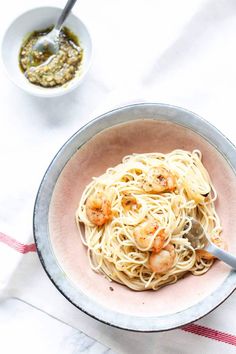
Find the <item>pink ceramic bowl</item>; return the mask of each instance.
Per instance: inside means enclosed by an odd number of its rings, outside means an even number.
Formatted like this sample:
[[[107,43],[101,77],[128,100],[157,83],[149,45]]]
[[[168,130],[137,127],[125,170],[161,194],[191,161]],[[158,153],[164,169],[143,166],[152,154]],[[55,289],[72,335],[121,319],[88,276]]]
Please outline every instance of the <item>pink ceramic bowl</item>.
[[[36,200],[34,212],[34,232],[38,253],[43,266],[53,283],[64,296],[77,307],[95,318],[109,324],[120,328],[139,331],[158,331],[176,328],[198,319],[211,311],[226,299],[236,287],[236,273],[222,262],[217,261],[207,274],[197,277],[190,275],[180,280],[176,284],[167,286],[157,291],[136,292],[116,283],[111,283],[90,269],[85,247],[82,245],[75,222],[75,212],[82,192],[93,176],[98,176],[111,166],[118,164],[126,154],[156,151],[166,153],[178,148],[187,150],[200,149],[203,154],[203,161],[208,170],[219,195],[217,207],[223,226],[223,236],[227,241],[230,252],[236,254],[236,243],[233,239],[236,232],[236,179],[235,175],[236,163],[235,147],[215,128],[197,115],[184,109],[164,104],[136,104],[117,109],[100,116],[75,133],[63,146],[54,158],[42,180]]]

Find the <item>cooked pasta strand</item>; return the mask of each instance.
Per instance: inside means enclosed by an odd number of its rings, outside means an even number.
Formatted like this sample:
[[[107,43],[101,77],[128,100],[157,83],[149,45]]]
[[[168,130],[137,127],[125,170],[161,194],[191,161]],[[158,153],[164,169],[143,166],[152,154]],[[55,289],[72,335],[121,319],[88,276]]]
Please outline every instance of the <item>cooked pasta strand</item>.
[[[191,227],[192,217],[200,222],[208,236],[219,245],[222,241],[220,235],[222,230],[219,218],[216,212],[214,202],[218,196],[212,184],[208,173],[201,161],[202,155],[200,151],[196,150],[190,152],[178,149],[167,154],[159,153],[135,154],[124,157],[122,163],[108,170],[101,176],[95,178],[85,189],[76,212],[76,221],[79,228],[83,222],[85,228],[84,233],[80,231],[82,241],[88,248],[88,254],[91,268],[95,271],[103,274],[108,278],[138,291],[150,289],[156,290],[165,285],[174,283],[187,272],[197,275],[205,273],[213,263],[214,259],[210,257],[204,258],[200,256],[203,252],[197,253],[191,245],[185,235]]]

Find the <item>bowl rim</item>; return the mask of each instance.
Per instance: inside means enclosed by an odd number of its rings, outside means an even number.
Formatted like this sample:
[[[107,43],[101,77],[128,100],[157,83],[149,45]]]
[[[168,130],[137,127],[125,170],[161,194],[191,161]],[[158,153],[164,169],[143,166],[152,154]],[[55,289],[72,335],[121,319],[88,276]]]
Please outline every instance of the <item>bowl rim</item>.
[[[61,281],[60,276],[63,272],[53,252],[48,227],[48,214],[51,198],[55,184],[66,164],[73,155],[79,149],[96,134],[107,128],[120,124],[138,120],[134,117],[122,118],[119,113],[125,114],[131,110],[140,109],[149,110],[149,114],[153,109],[158,117],[152,118],[144,118],[149,115],[145,113],[142,119],[164,120],[172,122],[192,130],[196,133],[200,135],[217,149],[230,165],[234,173],[236,169],[236,148],[229,139],[224,136],[219,130],[206,120],[194,113],[186,109],[174,105],[159,103],[150,103],[144,102],[122,106],[109,111],[95,118],[83,126],[77,131],[63,144],[54,157],[48,167],[41,181],[35,201],[33,215],[33,231],[36,248],[40,261],[48,277],[65,298],[68,300],[76,307],[93,318],[114,327],[131,331],[140,332],[157,332],[175,329],[200,319],[212,311],[227,299],[236,288],[236,273],[232,269],[222,284],[209,295],[199,302],[183,310],[176,313],[162,316],[145,317],[132,315],[116,312],[101,305],[99,313],[93,308],[97,306],[97,301],[90,298],[76,287],[71,280],[63,275],[63,280]],[[167,118],[162,111],[169,110],[171,115]],[[175,115],[176,112],[181,113],[181,118]],[[79,304],[76,297],[79,293]]]
[[[48,98],[58,97],[66,94],[73,91],[75,89],[81,84],[88,72],[92,64],[94,54],[93,49],[93,43],[88,25],[83,22],[72,10],[67,18],[71,16],[78,20],[87,33],[88,39],[90,43],[90,54],[87,66],[86,71],[82,72],[75,80],[75,84],[68,87],[63,87],[63,85],[59,87],[57,91],[49,91],[50,88],[41,87],[42,91],[34,92],[34,84],[21,85],[18,80],[15,79],[8,69],[4,59],[3,52],[3,48],[5,39],[8,32],[15,22],[23,16],[31,12],[40,10],[44,9],[57,10],[62,10],[62,8],[55,6],[38,6],[34,7],[30,7],[26,10],[21,12],[17,15],[9,22],[0,38],[0,61],[6,76],[12,83],[25,92],[32,95],[37,97]]]

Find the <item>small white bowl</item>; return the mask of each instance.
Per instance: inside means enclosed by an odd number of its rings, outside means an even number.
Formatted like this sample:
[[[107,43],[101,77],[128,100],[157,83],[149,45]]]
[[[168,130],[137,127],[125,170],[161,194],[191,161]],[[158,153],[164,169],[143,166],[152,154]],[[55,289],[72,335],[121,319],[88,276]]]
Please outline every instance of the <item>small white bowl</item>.
[[[226,299],[236,289],[236,272],[222,262],[215,262],[208,272],[200,276],[188,275],[174,284],[163,287],[157,291],[134,291],[116,282],[111,283],[103,276],[92,271],[88,260],[86,246],[81,242],[74,215],[81,195],[93,176],[99,176],[110,167],[119,164],[124,156],[134,153],[146,153],[156,151],[166,153],[179,148],[190,151],[197,148],[202,151],[204,164],[209,172],[220,200],[216,205],[223,228],[222,237],[226,240],[230,252],[236,255],[236,218],[236,187],[236,147],[214,127],[197,115],[182,108],[164,104],[152,103],[141,103],[115,109],[91,121],[72,136],[59,151],[48,168],[42,180],[35,202],[33,230],[39,258],[50,279],[62,294],[73,304],[91,316],[107,324],[128,330],[144,332],[160,331],[173,329],[197,320],[211,311]]]
[[[56,23],[57,20],[62,10],[60,8],[52,7],[38,7],[25,12],[17,17],[9,26],[3,38],[1,49],[2,59],[9,77],[16,85],[32,95],[43,97],[53,97],[62,95],[69,92],[78,87],[90,67],[92,55],[92,45],[91,38],[87,29],[81,20],[72,13],[69,15],[64,25],[68,27],[79,39],[83,52],[83,57],[79,73],[71,80],[62,86],[53,88],[44,88],[30,83],[21,70],[19,64],[19,52],[24,39],[32,32],[36,30],[41,30],[47,28]]]

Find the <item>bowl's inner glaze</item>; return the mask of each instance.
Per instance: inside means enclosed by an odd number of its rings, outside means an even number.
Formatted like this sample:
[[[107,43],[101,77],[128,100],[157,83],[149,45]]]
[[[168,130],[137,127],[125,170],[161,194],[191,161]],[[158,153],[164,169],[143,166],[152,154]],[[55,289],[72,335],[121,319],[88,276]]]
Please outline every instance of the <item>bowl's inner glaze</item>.
[[[50,238],[55,255],[63,271],[74,285],[95,301],[112,310],[128,314],[147,316],[160,316],[177,312],[185,309],[195,304],[212,293],[226,279],[231,269],[222,262],[217,260],[209,272],[202,276],[194,276],[190,274],[173,285],[167,286],[157,291],[150,291],[136,292],[114,282],[111,283],[101,275],[97,274],[90,269],[86,249],[82,244],[75,222],[75,211],[85,186],[90,182],[92,177],[104,173],[107,168],[118,164],[125,155],[134,153],[157,152],[167,153],[175,149],[183,149],[187,150],[200,149],[203,155],[203,162],[210,175],[219,197],[216,204],[218,213],[223,225],[223,236],[227,242],[230,251],[236,254],[236,245],[232,241],[233,235],[231,230],[236,230],[236,178],[230,166],[221,154],[209,143],[202,137],[190,130],[179,125],[167,121],[139,120],[119,125],[105,130],[94,137],[79,149],[69,161],[63,170],[56,184],[50,206],[49,221]]]

